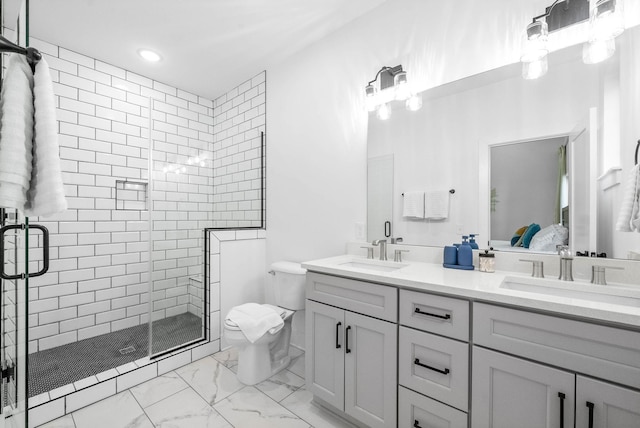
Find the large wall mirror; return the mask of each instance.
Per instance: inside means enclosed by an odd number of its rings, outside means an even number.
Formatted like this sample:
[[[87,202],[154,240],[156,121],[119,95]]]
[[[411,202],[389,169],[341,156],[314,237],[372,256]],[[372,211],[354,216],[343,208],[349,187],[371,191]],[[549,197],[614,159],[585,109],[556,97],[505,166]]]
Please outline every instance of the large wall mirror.
[[[640,258],[640,233],[615,231],[615,227],[628,174],[634,164],[638,127],[631,114],[640,104],[640,28],[626,30],[616,41],[618,49],[613,57],[599,64],[587,65],[582,62],[582,46],[572,46],[549,54],[549,73],[536,80],[522,80],[520,63],[512,64],[422,92],[424,107],[416,112],[405,110],[402,105],[395,106],[389,119],[381,122],[372,114],[369,119],[368,138],[369,176],[379,176],[370,172],[380,167],[380,158],[392,159],[393,165],[385,165],[386,172],[393,171],[389,181],[369,180],[368,195],[377,195],[376,204],[369,204],[368,223],[368,240],[385,238],[385,221],[391,221],[391,237],[402,237],[405,245],[442,246],[461,241],[459,236],[477,233],[481,249],[492,245],[496,250],[538,252],[555,252],[555,246],[528,248],[511,246],[511,240],[519,228],[536,223],[543,229],[557,224],[558,231],[567,230],[564,238],[574,251],[599,254],[612,258]],[[404,193],[450,190],[455,190],[449,197],[448,216],[438,219],[403,217]],[[383,205],[379,195],[387,195],[385,216],[373,211]],[[393,188],[391,192],[374,188],[380,185]]]

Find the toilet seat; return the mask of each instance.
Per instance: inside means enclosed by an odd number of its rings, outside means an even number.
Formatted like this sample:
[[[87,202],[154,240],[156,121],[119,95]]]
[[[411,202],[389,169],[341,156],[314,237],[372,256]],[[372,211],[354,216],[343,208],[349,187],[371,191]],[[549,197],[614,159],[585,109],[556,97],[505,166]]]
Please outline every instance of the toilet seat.
[[[281,318],[285,320],[292,315],[294,311],[289,310],[276,306],[268,304],[264,304],[260,306],[271,308],[276,311]],[[229,319],[225,319],[224,322],[225,328],[232,331],[239,331],[240,329],[236,323]]]

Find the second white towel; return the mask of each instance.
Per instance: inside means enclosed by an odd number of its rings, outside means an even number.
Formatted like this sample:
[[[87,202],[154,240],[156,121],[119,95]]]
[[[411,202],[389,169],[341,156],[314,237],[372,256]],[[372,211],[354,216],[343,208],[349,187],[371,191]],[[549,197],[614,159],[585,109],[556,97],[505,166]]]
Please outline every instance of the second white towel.
[[[448,190],[439,190],[437,191],[427,191],[425,194],[425,213],[424,217],[428,219],[446,219],[449,214],[449,196],[450,194]]]
[[[47,216],[64,211],[68,208],[63,185],[59,153],[55,100],[52,82],[48,65],[43,57],[37,64],[34,79],[35,130],[34,135],[33,151],[34,157],[30,188],[27,195],[27,202],[25,206],[25,213],[29,216]]]
[[[629,232],[633,231],[640,232],[640,165],[635,165],[631,170],[627,180],[626,186],[624,190],[623,198],[616,226],[617,231]]]

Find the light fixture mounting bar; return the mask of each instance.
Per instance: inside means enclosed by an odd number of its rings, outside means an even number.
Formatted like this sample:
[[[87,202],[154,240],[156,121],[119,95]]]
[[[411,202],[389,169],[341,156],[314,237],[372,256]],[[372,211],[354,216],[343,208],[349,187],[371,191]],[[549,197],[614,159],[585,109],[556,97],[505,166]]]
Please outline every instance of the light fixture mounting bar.
[[[546,8],[545,13],[533,18],[534,22],[544,17],[548,27],[548,31],[551,32],[564,28],[571,25],[586,21],[589,19],[590,6],[589,5],[589,0],[556,0],[553,4]]]

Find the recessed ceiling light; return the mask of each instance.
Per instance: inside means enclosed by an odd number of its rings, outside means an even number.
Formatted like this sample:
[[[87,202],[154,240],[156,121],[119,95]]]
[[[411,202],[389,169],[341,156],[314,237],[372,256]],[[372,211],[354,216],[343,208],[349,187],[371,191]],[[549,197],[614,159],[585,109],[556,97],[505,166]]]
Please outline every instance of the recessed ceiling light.
[[[138,49],[138,54],[144,59],[150,62],[158,62],[161,58],[161,56],[157,53],[151,50],[147,49],[140,49],[139,51]]]

